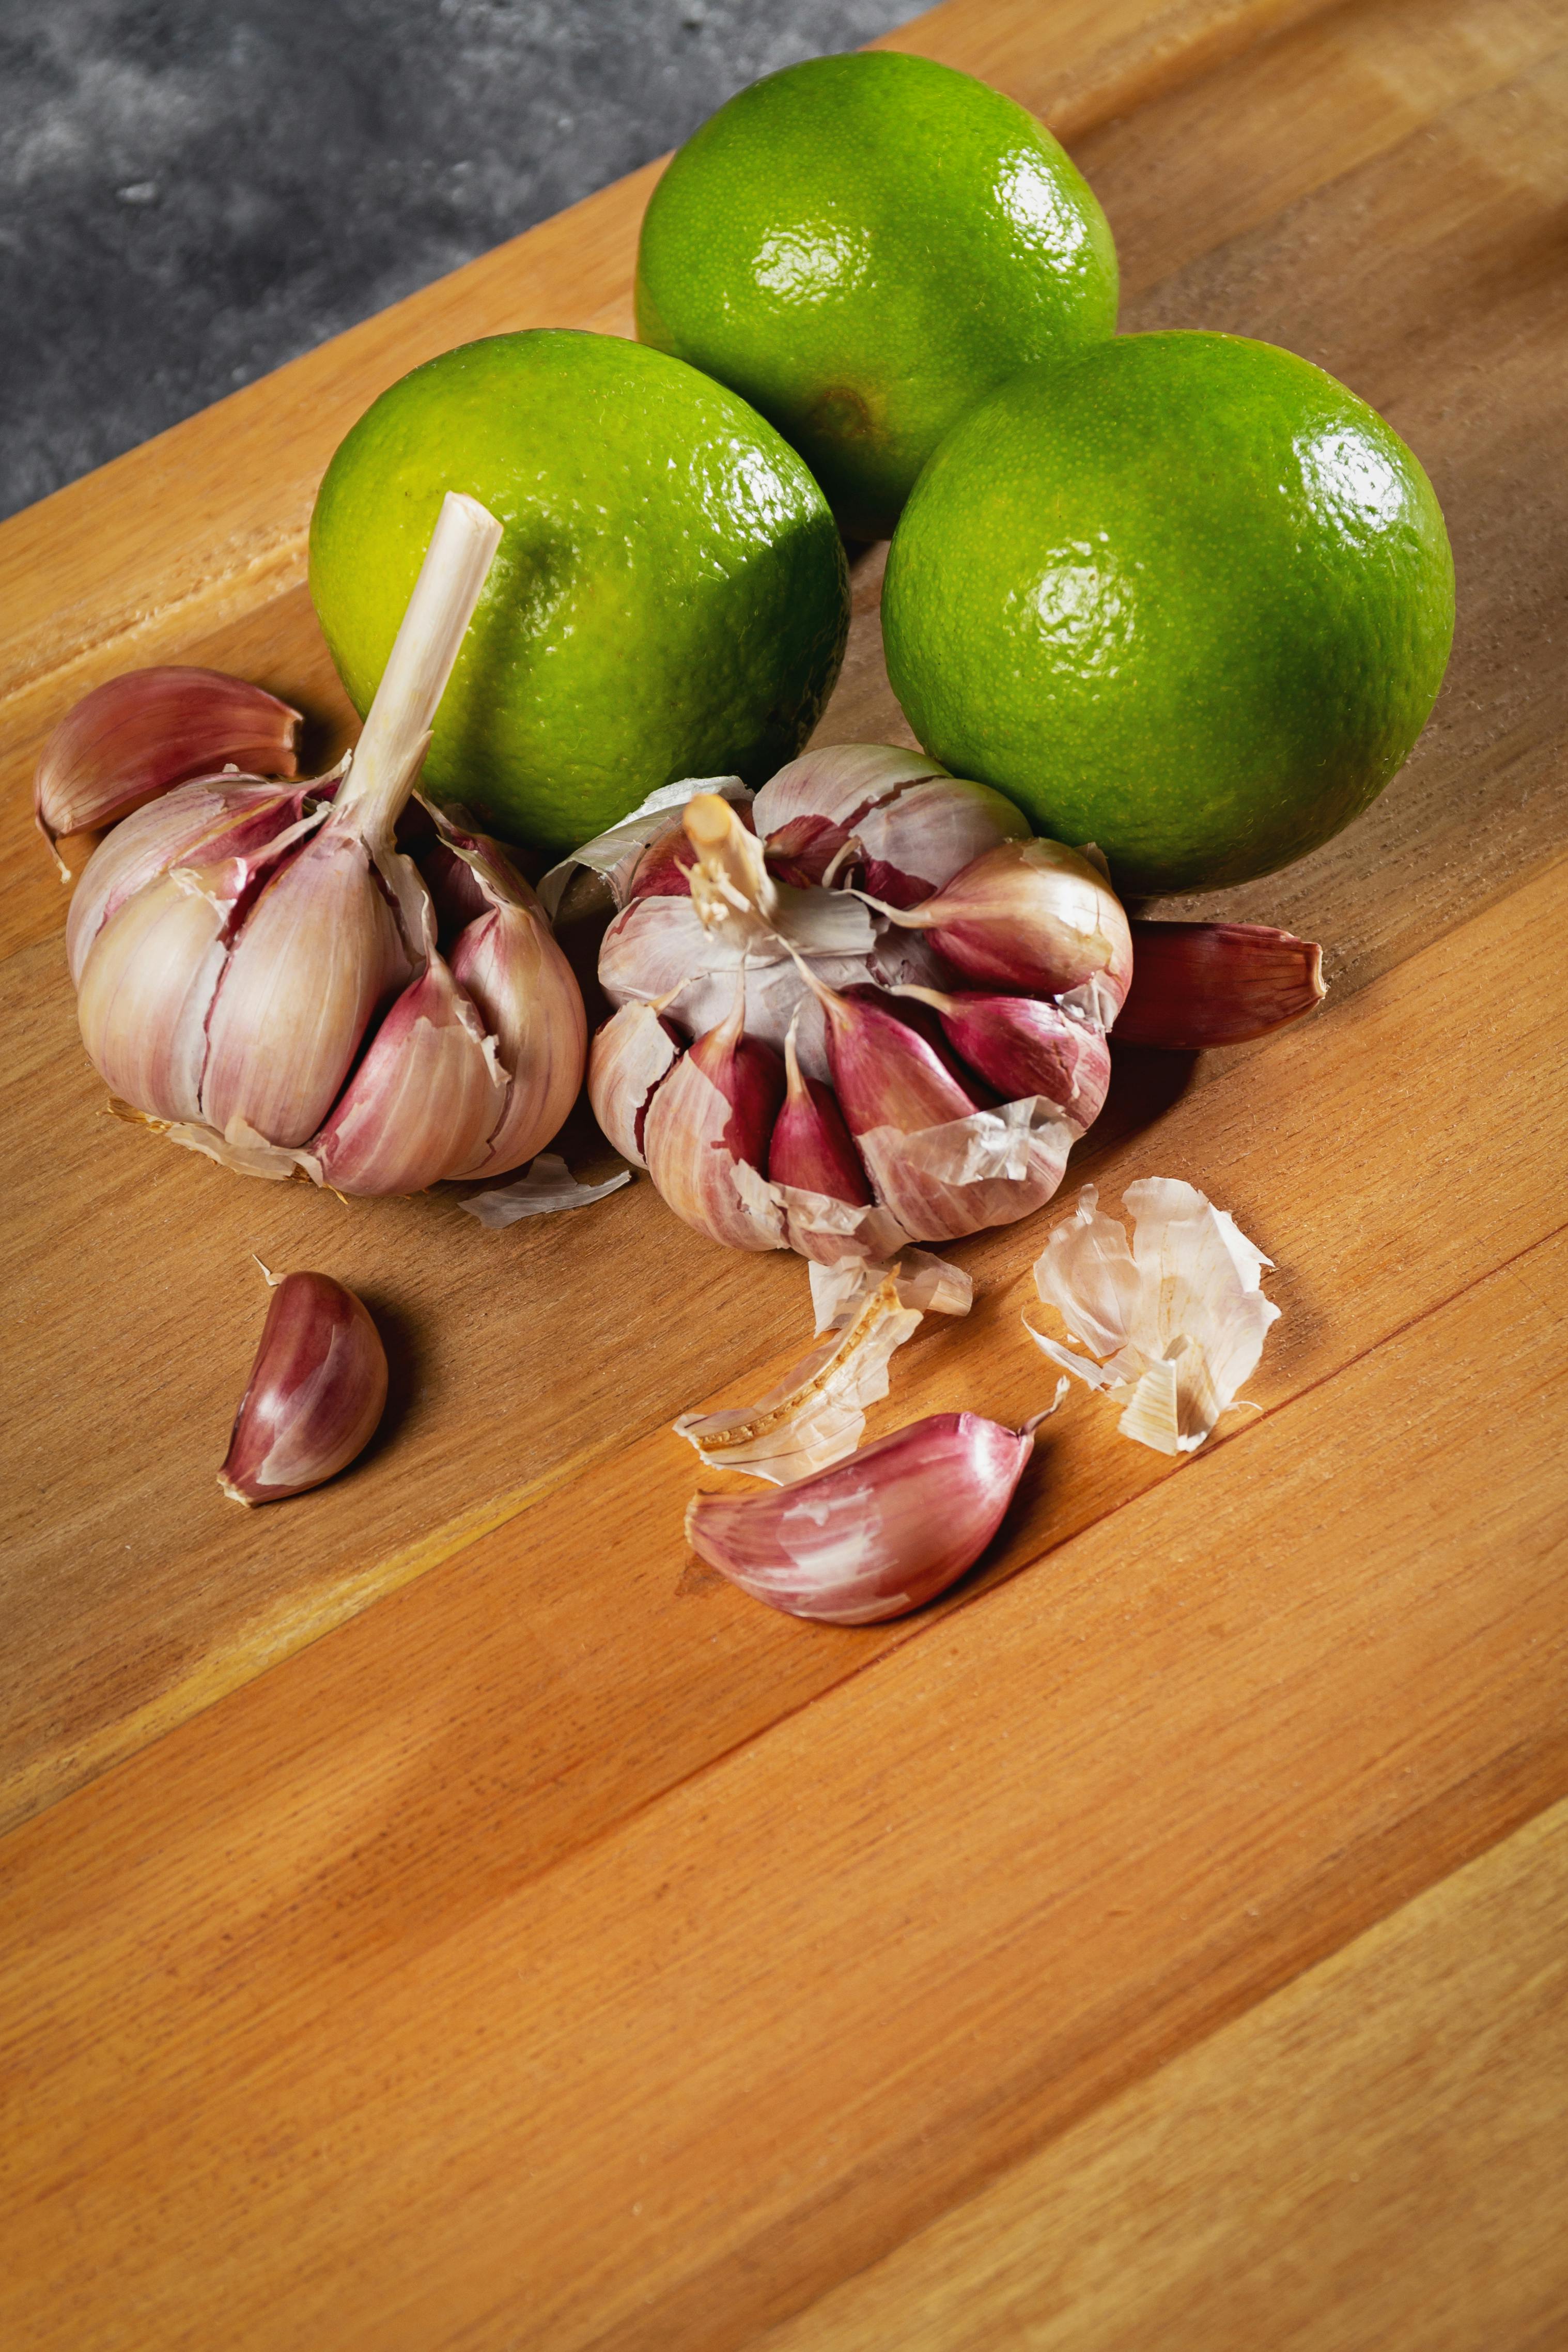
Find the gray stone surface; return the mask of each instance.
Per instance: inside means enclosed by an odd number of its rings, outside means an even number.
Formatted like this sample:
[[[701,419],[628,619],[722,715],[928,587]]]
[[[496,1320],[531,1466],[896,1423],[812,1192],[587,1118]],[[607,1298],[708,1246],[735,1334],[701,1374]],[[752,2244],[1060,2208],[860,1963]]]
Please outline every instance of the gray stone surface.
[[[737,88],[800,58],[855,46],[916,13],[910,0],[0,0],[0,513],[10,513],[678,142]]]

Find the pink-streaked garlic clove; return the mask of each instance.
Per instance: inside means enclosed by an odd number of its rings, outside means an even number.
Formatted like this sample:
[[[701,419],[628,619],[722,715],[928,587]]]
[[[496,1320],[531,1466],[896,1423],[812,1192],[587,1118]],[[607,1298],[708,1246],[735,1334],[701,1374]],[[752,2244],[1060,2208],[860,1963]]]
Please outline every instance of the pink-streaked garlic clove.
[[[765,842],[769,863],[782,879],[800,887],[821,882],[867,815],[914,782],[947,776],[941,765],[920,752],[885,744],[851,743],[813,748],[780,771],[758,793],[752,813],[755,828]]]
[[[1176,1049],[1200,1050],[1249,1041],[1295,1021],[1315,1009],[1326,993],[1320,945],[1263,925],[1137,920],[1131,925],[1134,959],[1132,984],[1116,1023],[1118,1042]]]
[[[581,1085],[587,1052],[587,1020],[577,982],[535,895],[498,843],[437,814],[443,840],[480,899],[478,908],[455,939],[448,954],[454,979],[476,1007],[495,1044],[507,1083],[503,1113],[470,1162],[448,1161],[447,1175],[464,1178],[502,1174],[532,1158],[560,1129]],[[448,905],[469,903],[464,885],[450,874],[445,887]]]
[[[828,1047],[834,1089],[850,1131],[856,1137],[879,1129],[915,1131],[967,1117],[983,1105],[984,1096],[966,1087],[929,1040],[869,989],[841,993],[812,979],[810,982],[827,1016]]]
[[[767,1160],[768,1139],[786,1089],[782,1060],[771,1048],[744,1034],[744,994],[726,1022],[695,1041],[655,1092],[643,1129],[647,1170],[664,1201],[686,1223],[737,1248],[768,1249],[784,1246],[779,1213],[764,1216],[742,1196],[735,1173],[741,1165],[759,1174]]]
[[[413,961],[393,907],[373,873],[364,840],[333,819],[264,886],[228,954],[209,1014],[200,1116],[220,1134],[239,1123],[278,1146],[304,1145],[321,1129],[352,1066],[371,1020],[413,976]]]
[[[483,1023],[442,957],[433,954],[424,971],[392,1003],[309,1150],[319,1180],[342,1194],[375,1196],[413,1192],[458,1172],[483,1154],[486,1139],[500,1121],[507,1087]]]
[[[1060,843],[1033,838],[1004,843],[982,854],[935,895],[911,909],[879,906],[894,923],[927,931],[939,953],[965,977],[995,987],[1064,997],[1082,990],[1095,998],[1103,1025],[1109,1027],[1132,980],[1133,952],[1127,917],[1103,875],[1087,857]]]
[[[208,828],[188,851],[191,862],[166,866],[129,895],[110,894],[112,908],[84,949],[78,987],[78,1024],[88,1055],[114,1094],[152,1118],[176,1122],[199,1118],[213,1006],[228,962],[234,924],[259,886],[319,820],[312,815],[291,817],[296,796],[286,794],[228,813],[228,821]]]
[[[979,856],[1007,842],[1030,838],[1028,821],[1013,803],[988,786],[948,776],[914,782],[862,819],[855,829],[860,847],[859,877],[867,894],[904,909],[923,902]]]
[[[893,990],[894,995],[919,1000],[934,1009],[955,1053],[1006,1101],[1041,1095],[1061,1105],[1081,1133],[1092,1125],[1103,1105],[1111,1073],[1110,1053],[1103,1032],[1096,1025],[1074,1019],[1047,1001],[977,991],[956,994],[908,985]]]
[[[72,983],[78,986],[89,951],[107,921],[127,899],[176,865],[206,865],[230,857],[259,856],[303,818],[306,799],[330,793],[331,781],[290,788],[261,780],[237,777],[200,781],[181,786],[120,822],[91,856],[72,895],[67,925],[67,955]]]
[[[685,1533],[695,1553],[753,1597],[789,1614],[845,1626],[874,1622],[919,1607],[938,1596],[975,1564],[995,1536],[1033,1449],[1033,1423],[1018,1433],[973,1413],[943,1413],[908,1425],[825,1470],[763,1495],[697,1495],[687,1510]]]
[[[773,1127],[766,1170],[770,1181],[858,1206],[869,1206],[873,1199],[865,1173],[833,1092],[828,1086],[801,1073],[793,1024],[785,1045],[786,1097]]]
[[[655,1092],[681,1055],[684,1047],[678,1034],[653,1005],[632,1002],[620,1008],[596,1033],[588,1057],[588,1087],[591,1105],[602,1132],[622,1156],[642,1169],[647,1167],[643,1150],[645,1120]]]
[[[381,1421],[388,1389],[388,1360],[374,1324],[360,1299],[331,1277],[317,1272],[298,1272],[276,1284],[252,1373],[236,1413],[218,1484],[232,1500],[248,1506],[283,1499],[319,1486],[361,1454]]]
[[[162,667],[134,671],[108,681],[79,700],[53,730],[39,759],[35,783],[35,821],[53,851],[57,837],[110,825],[183,782],[215,777],[227,767],[255,778],[294,778],[301,715],[274,696],[239,678],[202,667]],[[55,852],[64,879],[69,872]]]

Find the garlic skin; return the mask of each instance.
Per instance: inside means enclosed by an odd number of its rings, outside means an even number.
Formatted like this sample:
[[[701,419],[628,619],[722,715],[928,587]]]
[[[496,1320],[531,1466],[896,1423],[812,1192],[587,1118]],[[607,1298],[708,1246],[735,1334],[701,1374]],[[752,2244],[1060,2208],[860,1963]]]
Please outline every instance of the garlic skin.
[[[931,1415],[865,1447],[846,1460],[772,1493],[752,1496],[698,1494],[688,1507],[685,1529],[693,1550],[750,1596],[787,1613],[836,1625],[864,1625],[907,1612],[934,1599],[973,1566],[997,1532],[1033,1449],[1033,1423],[1019,1433],[968,1412]]]
[[[616,1011],[591,1052],[591,1094],[617,1150],[645,1160],[655,1184],[686,1221],[735,1246],[792,1248],[819,1264],[883,1260],[911,1240],[944,1241],[1029,1214],[1055,1192],[1071,1143],[1099,1111],[1110,1073],[1104,1038],[1131,971],[1126,920],[1103,875],[1086,856],[1030,836],[1023,815],[992,790],[950,776],[925,755],[885,745],[845,745],[809,751],[764,786],[748,813],[731,795],[694,789],[675,827],[661,811],[630,866],[609,865],[617,843],[588,844],[580,858],[612,874],[622,903],[603,939],[599,979]],[[785,1057],[785,1094],[742,1148],[681,1046],[721,1033]],[[988,991],[946,954],[949,933],[970,961],[1025,961],[1032,978]]]
[[[1201,1050],[1249,1041],[1270,1033],[1316,1009],[1326,994],[1321,946],[1271,927],[1249,924],[1137,920],[1131,925],[1135,958],[1133,982],[1117,1022],[1123,1042],[1171,1049]]]
[[[302,714],[263,689],[218,671],[190,667],[158,667],[111,678],[79,700],[49,735],[39,759],[35,782],[35,822],[55,856],[63,882],[71,878],[56,845],[58,836],[110,825],[181,782],[233,769],[253,777],[294,778]]]
[[[1034,1269],[1039,1297],[1061,1314],[1071,1338],[1103,1363],[1076,1354],[1025,1321],[1031,1339],[1060,1369],[1123,1404],[1120,1433],[1168,1455],[1191,1453],[1203,1444],[1257,1367],[1268,1331],[1281,1311],[1261,1293],[1260,1276],[1272,1263],[1200,1191],[1181,1180],[1148,1177],[1128,1185],[1123,1198],[1134,1221],[1131,1243],[1122,1224],[1101,1210],[1093,1185],[1082,1187],[1073,1213],[1055,1225]]]
[[[358,1456],[380,1423],[387,1396],[388,1369],[384,1348],[369,1313],[354,1294],[325,1274],[299,1271],[277,1283],[248,1383],[238,1407],[218,1483],[228,1498],[247,1507],[286,1498],[323,1484]]]
[[[241,1172],[279,1179],[302,1173],[347,1195],[410,1192],[441,1180],[498,1175],[533,1157],[559,1129],[580,1087],[588,1038],[580,989],[533,894],[496,842],[418,801],[413,792],[433,716],[485,580],[502,527],[473,500],[449,495],[358,747],[328,778],[285,787],[228,777],[181,785],[112,832],[85,870],[68,935],[83,1045],[115,1095],[175,1140]],[[406,813],[415,854],[400,847],[395,828]]]

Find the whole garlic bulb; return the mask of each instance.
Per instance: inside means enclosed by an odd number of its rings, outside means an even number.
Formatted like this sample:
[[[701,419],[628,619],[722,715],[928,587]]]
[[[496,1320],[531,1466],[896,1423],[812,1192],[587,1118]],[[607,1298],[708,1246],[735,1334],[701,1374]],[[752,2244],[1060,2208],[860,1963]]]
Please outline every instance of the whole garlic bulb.
[[[1128,919],[1102,872],[1076,850],[1031,837],[1025,818],[1000,795],[895,746],[848,745],[812,751],[774,776],[743,814],[718,793],[699,791],[636,862],[601,951],[600,980],[616,1011],[593,1041],[589,1089],[602,1127],[688,1223],[737,1247],[792,1248],[828,1264],[855,1254],[883,1259],[908,1240],[944,1241],[1029,1214],[1057,1190],[1071,1146],[1099,1113],[1109,1080],[1108,1029],[1131,982]]]
[[[72,908],[67,940],[85,1048],[114,1094],[175,1139],[244,1172],[283,1177],[298,1170],[346,1194],[405,1193],[443,1179],[497,1175],[528,1160],[556,1134],[580,1085],[587,1031],[580,991],[535,897],[497,844],[412,798],[433,718],[499,541],[501,526],[473,499],[448,496],[359,746],[329,778],[275,783],[227,773],[186,783],[127,817],[88,862]],[[405,812],[415,822],[413,854],[398,846],[395,829]]]

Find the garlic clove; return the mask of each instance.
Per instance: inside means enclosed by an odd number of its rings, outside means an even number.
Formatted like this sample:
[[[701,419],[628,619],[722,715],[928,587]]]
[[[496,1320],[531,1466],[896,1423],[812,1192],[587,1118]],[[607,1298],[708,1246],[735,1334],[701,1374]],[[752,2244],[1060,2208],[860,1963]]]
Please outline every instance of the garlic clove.
[[[880,1199],[908,1234],[920,1240],[944,1242],[1022,1219],[1051,1199],[1061,1181],[1076,1130],[1057,1103],[1037,1095],[911,1132],[892,1127],[867,1129],[856,1138]]]
[[[331,791],[331,782],[289,787],[238,776],[187,783],[121,821],[91,856],[72,896],[67,924],[67,956],[72,982],[78,985],[89,951],[103,926],[126,900],[176,864],[197,866],[261,853],[303,817],[306,798]]]
[[[340,1193],[373,1195],[418,1192],[483,1157],[486,1139],[500,1119],[507,1086],[481,1019],[442,957],[433,953],[424,971],[393,1003],[310,1150],[313,1175]]]
[[[641,1168],[647,1166],[643,1152],[645,1118],[656,1090],[683,1053],[679,1035],[653,1005],[634,1002],[622,1006],[597,1031],[589,1053],[588,1087],[591,1104],[602,1132],[621,1155]]]
[[[1004,843],[985,852],[929,898],[906,910],[860,894],[897,925],[927,930],[939,953],[968,978],[1005,988],[1053,995],[1091,989],[1104,1007],[1101,1024],[1108,1027],[1125,994],[1134,967],[1128,919],[1105,877],[1087,856],[1059,843],[1032,838]]]
[[[912,782],[861,820],[855,829],[860,847],[861,881],[866,891],[889,903],[905,908],[924,901],[980,856],[1006,842],[1030,839],[1030,827],[1021,812],[993,788],[948,776]]]
[[[1041,1094],[1061,1106],[1080,1132],[1086,1130],[1100,1114],[1109,1085],[1112,1060],[1103,1032],[1097,1025],[1075,1019],[1042,999],[972,992],[956,995],[906,984],[893,988],[892,994],[921,1001],[935,1009],[953,1050],[1006,1100]]]
[[[449,955],[453,977],[476,1007],[493,1039],[507,1084],[503,1112],[471,1162],[448,1166],[447,1174],[464,1179],[502,1173],[532,1158],[560,1129],[582,1084],[587,1050],[587,1021],[579,985],[534,894],[498,844],[437,814],[444,846],[453,851],[483,901],[483,909],[464,927]]]
[[[770,1047],[744,1035],[745,998],[742,991],[728,1019],[696,1040],[656,1091],[643,1126],[647,1171],[668,1206],[695,1229],[739,1248],[768,1249],[785,1246],[778,1213],[759,1214],[756,1203],[744,1199],[735,1178],[739,1166],[759,1172],[767,1159],[768,1141],[786,1089],[783,1065]]]
[[[1116,1023],[1119,1042],[1197,1051],[1247,1041],[1270,1033],[1315,1009],[1326,994],[1320,946],[1263,925],[1139,920],[1131,925],[1134,959],[1132,984]]]
[[[78,1023],[88,1055],[113,1091],[152,1118],[178,1123],[197,1118],[212,1008],[227,964],[235,923],[259,883],[321,820],[321,811],[296,817],[297,794],[269,795],[265,803],[229,807],[225,820],[206,829],[189,852],[192,862],[168,866],[129,896],[121,896],[86,949],[78,986]]]
[[[368,1312],[353,1293],[324,1274],[300,1271],[277,1283],[248,1384],[237,1411],[218,1484],[231,1499],[246,1506],[273,1501],[313,1488],[343,1469],[363,1448],[380,1423],[386,1399],[389,1371],[383,1345]]]
[[[371,1018],[413,976],[413,962],[393,907],[373,878],[365,842],[329,823],[262,889],[227,959],[211,1011],[200,1115],[220,1133],[237,1118],[277,1146],[303,1145],[321,1129],[354,1062]]]
[[[940,764],[921,753],[888,744],[854,743],[815,747],[777,772],[758,792],[752,811],[756,829],[764,840],[769,860],[784,880],[800,887],[821,883],[868,814],[890,800],[910,782],[946,775]]]
[[[772,1130],[766,1172],[771,1181],[859,1206],[869,1205],[873,1198],[835,1095],[825,1084],[802,1075],[798,1055],[796,1025],[792,1024],[785,1044],[786,1097]]]
[[[53,851],[58,836],[107,826],[186,780],[215,777],[227,766],[256,777],[294,778],[301,716],[288,705],[246,681],[203,667],[162,667],[135,671],[108,681],[80,699],[53,730],[39,759],[35,783],[35,821]],[[69,872],[55,850],[63,880]]]
[[[753,1597],[788,1613],[835,1624],[866,1624],[905,1612],[931,1601],[973,1566],[997,1532],[1033,1448],[1033,1424],[1017,1433],[972,1413],[944,1413],[910,1424],[825,1470],[769,1495],[697,1495],[687,1510],[686,1535],[696,1554]]]
[[[869,989],[841,994],[808,973],[808,982],[827,1015],[829,1054],[834,1089],[851,1133],[857,1136],[883,1127],[910,1132],[966,1117],[978,1107],[978,1095],[966,1087],[932,1044]]]

